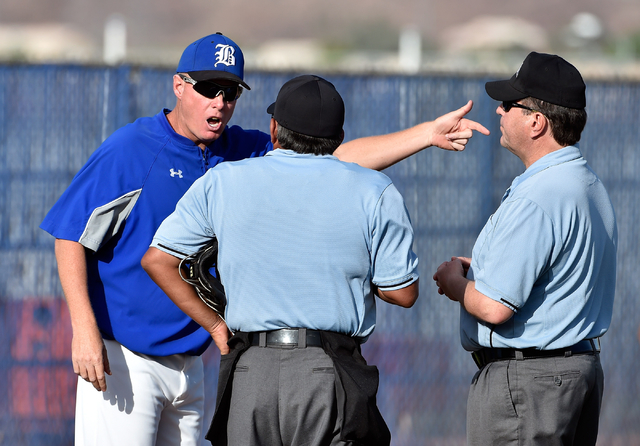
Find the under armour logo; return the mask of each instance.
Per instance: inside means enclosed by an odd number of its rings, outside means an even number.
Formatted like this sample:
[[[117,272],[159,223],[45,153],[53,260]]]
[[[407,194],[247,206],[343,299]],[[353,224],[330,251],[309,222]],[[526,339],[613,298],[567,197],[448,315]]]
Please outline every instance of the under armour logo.
[[[173,177],[177,175],[179,178],[183,178],[182,171],[180,170],[175,171],[172,167],[170,170],[171,177]]]
[[[218,44],[215,48],[221,48],[216,53],[216,63],[213,65],[216,66],[221,63],[227,66],[235,66],[235,55],[234,57],[235,49],[232,45]]]

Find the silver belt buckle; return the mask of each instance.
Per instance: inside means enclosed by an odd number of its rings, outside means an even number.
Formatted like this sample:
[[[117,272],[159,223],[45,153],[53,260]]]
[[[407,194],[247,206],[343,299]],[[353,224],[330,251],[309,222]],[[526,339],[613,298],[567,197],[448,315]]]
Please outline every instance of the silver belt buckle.
[[[290,329],[282,329],[277,331],[277,342],[281,344],[285,344],[296,345],[298,344],[298,330]]]

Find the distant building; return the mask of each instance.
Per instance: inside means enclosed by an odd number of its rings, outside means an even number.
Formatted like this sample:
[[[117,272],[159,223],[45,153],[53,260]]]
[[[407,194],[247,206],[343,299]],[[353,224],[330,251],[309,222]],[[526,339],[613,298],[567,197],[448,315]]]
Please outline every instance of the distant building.
[[[96,60],[101,54],[100,49],[90,37],[71,26],[62,24],[50,23],[48,24],[22,24],[0,25],[0,60],[5,61],[32,62],[87,62]]]

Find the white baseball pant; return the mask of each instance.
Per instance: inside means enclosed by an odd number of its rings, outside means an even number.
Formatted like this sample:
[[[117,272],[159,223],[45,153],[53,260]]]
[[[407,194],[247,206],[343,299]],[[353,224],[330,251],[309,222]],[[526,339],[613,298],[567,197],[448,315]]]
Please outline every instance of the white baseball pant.
[[[199,446],[202,437],[204,404],[204,375],[202,358],[198,356],[178,355],[159,357],[133,353],[117,342],[104,340],[112,373],[106,377],[107,392],[99,392],[89,383],[79,377],[77,390],[75,446]]]

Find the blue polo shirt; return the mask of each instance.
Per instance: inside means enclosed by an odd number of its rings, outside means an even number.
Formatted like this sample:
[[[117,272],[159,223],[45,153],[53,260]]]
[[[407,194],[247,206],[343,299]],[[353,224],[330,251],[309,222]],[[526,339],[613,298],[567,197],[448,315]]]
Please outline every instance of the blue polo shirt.
[[[174,213],[161,224],[151,245],[174,255],[195,253],[214,233],[219,239],[218,263],[228,302],[225,318],[230,329],[251,332],[293,327],[327,330],[364,338],[374,330],[376,314],[371,282],[384,290],[403,288],[417,280],[417,258],[412,250],[413,232],[402,197],[386,175],[351,163],[340,162],[335,156],[317,156],[278,149],[261,158],[221,164],[212,169],[193,185],[179,202]]]
[[[179,199],[208,168],[222,162],[261,156],[273,148],[268,134],[254,130],[245,130],[237,126],[230,126],[204,151],[192,141],[176,133],[166,119],[167,109],[154,116],[141,118],[117,130],[96,150],[46,216],[40,227],[57,238],[76,241],[88,249],[87,259],[89,295],[101,334],[106,339],[115,340],[134,352],[157,356],[180,354],[200,355],[211,342],[211,336],[178,308],[150,278],[139,263],[159,225],[174,209]]]
[[[616,275],[617,228],[615,216],[608,194],[600,180],[588,165],[577,147],[569,146],[541,158],[513,181],[497,211],[490,217],[474,245],[468,278],[475,280],[476,290],[515,311],[511,319],[498,326],[480,321],[461,308],[461,340],[464,348],[471,351],[484,347],[494,347],[554,349],[572,345],[582,340],[602,336],[607,330],[611,322]]]

